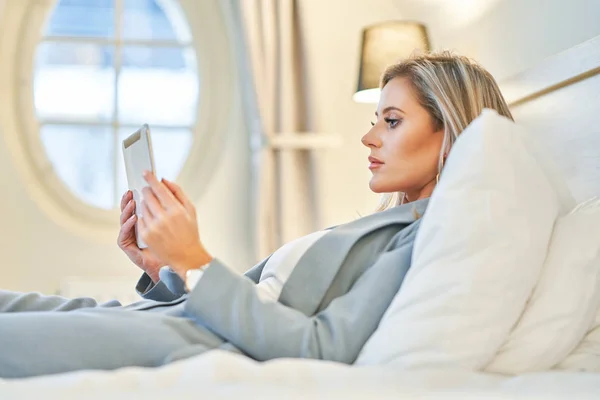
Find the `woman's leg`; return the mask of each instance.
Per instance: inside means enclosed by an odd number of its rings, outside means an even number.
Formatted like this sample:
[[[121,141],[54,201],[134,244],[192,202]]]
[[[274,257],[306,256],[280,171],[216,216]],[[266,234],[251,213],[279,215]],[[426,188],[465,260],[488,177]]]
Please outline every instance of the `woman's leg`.
[[[83,308],[98,307],[99,305],[93,298],[81,298],[69,299],[59,296],[46,296],[36,292],[27,293],[23,293],[0,290],[0,313],[32,312],[35,311],[70,311]],[[109,303],[102,304],[103,307],[113,307],[122,305],[116,301],[112,301]]]
[[[0,378],[19,378],[88,369],[110,370],[128,366],[155,367],[162,365],[187,348],[193,345],[195,355],[201,348],[210,349],[218,347],[224,343],[222,339],[187,319],[168,316],[158,313],[97,308],[65,313],[32,312],[0,315]]]

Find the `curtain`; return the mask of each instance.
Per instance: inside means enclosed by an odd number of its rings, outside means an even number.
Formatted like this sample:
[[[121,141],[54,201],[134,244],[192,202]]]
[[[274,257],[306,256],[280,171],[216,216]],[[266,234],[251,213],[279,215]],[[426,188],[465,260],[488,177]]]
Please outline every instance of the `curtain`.
[[[312,155],[309,150],[298,147],[282,148],[273,145],[275,139],[284,135],[310,135],[305,132],[306,116],[301,45],[299,31],[299,18],[296,0],[238,0],[233,3],[241,23],[239,40],[243,39],[242,68],[246,67],[247,79],[242,79],[246,92],[251,94],[245,104],[255,111],[255,118],[250,118],[250,140],[252,152],[252,177],[255,251],[258,258],[265,257],[287,241],[313,231],[317,224],[316,204],[313,183],[313,168]]]

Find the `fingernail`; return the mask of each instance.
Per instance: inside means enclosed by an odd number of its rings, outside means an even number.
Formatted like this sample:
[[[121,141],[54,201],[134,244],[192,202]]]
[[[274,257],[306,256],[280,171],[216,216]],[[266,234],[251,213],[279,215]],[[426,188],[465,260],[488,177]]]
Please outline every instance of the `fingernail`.
[[[136,214],[134,214],[128,219],[132,220],[136,218]]]

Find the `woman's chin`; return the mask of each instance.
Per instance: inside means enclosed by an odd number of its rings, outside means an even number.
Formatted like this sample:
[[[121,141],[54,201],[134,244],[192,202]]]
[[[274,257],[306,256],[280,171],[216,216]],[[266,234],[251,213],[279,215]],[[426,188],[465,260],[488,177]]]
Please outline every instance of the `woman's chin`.
[[[369,183],[369,187],[372,192],[377,193],[383,193],[388,192],[384,184],[378,180],[376,176],[373,176],[370,181]]]
[[[375,175],[371,177],[369,183],[369,187],[372,192],[377,193],[393,193],[398,192],[403,190],[401,188],[406,185],[400,185],[396,182],[390,182],[389,180],[381,179],[382,177]]]

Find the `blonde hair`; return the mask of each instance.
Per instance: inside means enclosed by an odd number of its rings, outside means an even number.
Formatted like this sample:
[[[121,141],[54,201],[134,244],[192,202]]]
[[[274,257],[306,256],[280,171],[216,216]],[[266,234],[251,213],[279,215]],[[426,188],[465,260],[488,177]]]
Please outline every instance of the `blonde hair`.
[[[444,128],[444,137],[438,164],[438,174],[442,169],[445,155],[449,152],[459,134],[476,118],[480,115],[484,108],[494,109],[501,115],[513,119],[507,104],[493,76],[475,61],[463,56],[457,55],[449,51],[443,51],[414,55],[388,67],[382,76],[380,88],[384,87],[393,79],[399,77],[406,77],[411,83],[419,102],[430,114],[435,130]],[[400,204],[405,193],[398,192],[384,194],[376,211],[382,211]]]

